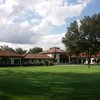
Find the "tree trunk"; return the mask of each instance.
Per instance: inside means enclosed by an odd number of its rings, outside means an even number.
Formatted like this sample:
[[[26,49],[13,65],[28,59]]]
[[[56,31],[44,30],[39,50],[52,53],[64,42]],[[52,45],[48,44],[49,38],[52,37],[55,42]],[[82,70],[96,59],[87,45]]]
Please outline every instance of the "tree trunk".
[[[92,55],[90,54],[90,50],[88,48],[88,68],[90,68],[90,63]]]
[[[88,61],[88,68],[90,68],[90,62],[91,58],[89,56]]]
[[[92,55],[89,55],[88,58],[88,68],[90,68],[90,67],[91,63],[90,65]]]

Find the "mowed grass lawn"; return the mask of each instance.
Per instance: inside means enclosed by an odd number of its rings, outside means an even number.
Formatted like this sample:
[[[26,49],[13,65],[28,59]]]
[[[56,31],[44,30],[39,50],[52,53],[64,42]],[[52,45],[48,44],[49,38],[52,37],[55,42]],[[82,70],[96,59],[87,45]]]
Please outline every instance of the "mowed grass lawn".
[[[91,66],[90,70],[86,65],[73,65],[71,66],[55,66],[31,67],[14,67],[4,68],[0,68],[0,100],[100,100],[100,66]]]

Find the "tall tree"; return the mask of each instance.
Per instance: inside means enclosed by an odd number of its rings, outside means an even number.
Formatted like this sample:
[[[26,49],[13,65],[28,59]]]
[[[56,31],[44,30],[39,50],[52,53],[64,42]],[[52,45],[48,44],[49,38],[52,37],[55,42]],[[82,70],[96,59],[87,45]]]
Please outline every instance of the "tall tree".
[[[15,51],[16,53],[20,54],[24,54],[28,51],[26,50],[25,50],[19,47],[20,48],[16,48]]]
[[[88,56],[88,61],[89,67],[90,69],[90,60],[92,56],[93,55],[97,54],[100,50],[100,14],[96,14],[90,17],[90,16],[83,17],[85,18],[80,21],[81,22],[80,31],[81,35],[81,39],[80,43],[82,44],[81,47],[83,50]]]
[[[65,37],[62,38],[62,42],[63,42],[65,46],[67,51],[70,55],[75,54],[75,55],[79,55],[80,51],[80,49],[77,45],[79,41],[80,37],[79,27],[77,21],[75,21],[69,25],[71,26],[67,28],[67,33],[66,31]]]
[[[28,50],[30,51],[27,53],[38,53],[43,51],[43,49],[39,47],[35,47]]]
[[[2,45],[1,44],[0,49],[5,50],[12,51],[10,52],[15,52],[15,50],[7,45]]]
[[[100,14],[96,14],[90,17],[91,16],[88,16],[84,17],[81,21],[80,19],[80,24],[81,22],[80,27],[76,21],[70,24],[70,28],[69,26],[68,29],[65,35],[66,36],[62,38],[62,42],[63,42],[67,49],[69,49],[69,51],[74,53],[75,54],[80,54],[78,53],[82,52],[86,53],[88,57],[88,61],[89,67],[90,69],[90,60],[92,56],[93,55],[97,54],[100,50]]]

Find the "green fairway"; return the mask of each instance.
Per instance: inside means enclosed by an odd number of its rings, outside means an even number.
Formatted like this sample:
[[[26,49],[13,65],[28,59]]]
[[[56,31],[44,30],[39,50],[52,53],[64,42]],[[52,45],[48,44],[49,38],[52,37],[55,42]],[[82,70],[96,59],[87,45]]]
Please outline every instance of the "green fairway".
[[[90,70],[86,65],[72,65],[70,66],[50,66],[44,67],[46,66],[40,67],[16,67],[4,68],[0,68],[0,100],[100,100],[100,66],[91,66]]]

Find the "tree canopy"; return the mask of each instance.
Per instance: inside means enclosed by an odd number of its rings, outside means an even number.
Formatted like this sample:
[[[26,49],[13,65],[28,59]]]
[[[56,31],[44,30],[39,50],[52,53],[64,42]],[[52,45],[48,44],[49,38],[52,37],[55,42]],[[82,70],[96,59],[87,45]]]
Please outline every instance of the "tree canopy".
[[[16,53],[20,54],[24,54],[28,51],[26,50],[25,50],[19,47],[20,48],[16,48],[15,51]]]
[[[76,55],[80,52],[78,46],[77,47],[79,40],[80,36],[78,35],[80,34],[78,25],[77,21],[75,21],[69,25],[71,26],[67,28],[67,33],[66,31],[65,37],[62,38],[62,41],[64,44],[68,53],[72,54],[76,54]]]
[[[43,51],[43,49],[39,47],[30,48],[29,50],[26,50],[20,47],[19,47],[15,49],[12,48],[7,45],[2,45],[1,44],[0,49],[5,50],[12,51],[10,52],[15,52],[19,54],[32,53],[38,53]]]
[[[43,49],[39,47],[35,47],[28,50],[30,51],[27,53],[38,53],[43,51]]]
[[[65,35],[62,39],[62,41],[64,44],[68,52],[72,54],[76,54],[76,55],[81,53],[82,52],[86,53],[88,57],[88,63],[90,63],[90,59],[92,56],[93,55],[97,54],[100,50],[100,14],[96,14],[92,16],[86,16],[82,19],[80,20],[80,24],[76,21],[75,21],[72,23],[70,25],[67,29],[67,31]]]
[[[14,52],[15,52],[15,50],[7,45],[2,45],[1,44],[0,49],[9,51]]]

